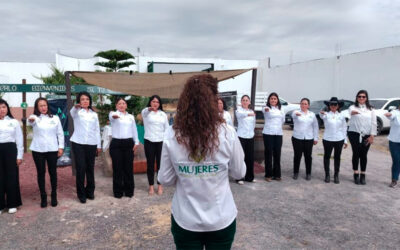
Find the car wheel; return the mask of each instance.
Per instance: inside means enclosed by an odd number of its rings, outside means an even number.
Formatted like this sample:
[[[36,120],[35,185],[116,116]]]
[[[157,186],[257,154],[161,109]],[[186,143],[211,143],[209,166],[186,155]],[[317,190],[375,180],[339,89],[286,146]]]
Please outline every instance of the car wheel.
[[[377,121],[377,135],[380,135],[382,133],[383,125],[382,121],[378,118]]]

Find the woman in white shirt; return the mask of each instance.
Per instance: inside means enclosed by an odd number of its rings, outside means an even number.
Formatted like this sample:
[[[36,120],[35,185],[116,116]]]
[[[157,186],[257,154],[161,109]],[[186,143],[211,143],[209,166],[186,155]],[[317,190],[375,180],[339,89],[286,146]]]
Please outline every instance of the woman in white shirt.
[[[277,93],[272,92],[268,97],[267,103],[263,110],[264,118],[265,124],[264,122],[263,134],[264,148],[265,170],[265,180],[269,182],[273,179],[281,182],[281,168],[280,161],[281,155],[282,141],[283,135],[282,126],[285,120],[285,115],[281,108],[281,104]]]
[[[254,132],[256,119],[255,121],[255,112],[251,108],[250,101],[250,97],[247,95],[243,95],[241,99],[241,106],[236,111],[236,116],[238,123],[237,133],[243,149],[245,156],[246,170],[246,174],[244,178],[240,180],[236,180],[238,184],[243,185],[244,183],[243,181],[251,182],[255,182],[254,177]]]
[[[46,161],[47,161],[48,170],[51,184],[51,206],[55,207],[58,203],[57,198],[57,158],[63,154],[64,144],[64,134],[59,117],[56,115],[52,115],[49,108],[47,100],[41,97],[36,100],[34,106],[34,112],[28,119],[28,123],[33,129],[33,138],[30,147],[37,171],[37,180],[41,197],[41,207],[43,208],[47,206],[47,197],[45,185]]]
[[[188,80],[180,97],[174,125],[168,128],[164,138],[161,161],[161,168],[157,179],[164,185],[177,185],[172,203],[171,229],[177,249],[230,249],[236,229],[236,221],[237,211],[230,188],[228,174],[235,179],[241,179],[245,174],[245,167],[243,151],[236,133],[232,127],[227,125],[218,113],[217,104],[217,96],[218,90],[217,79],[205,74],[193,76]]]
[[[19,182],[19,174],[18,167],[22,162],[24,149],[23,144],[22,130],[18,121],[14,119],[10,111],[8,103],[4,100],[0,98],[0,215],[6,207],[9,213],[13,213],[17,212],[17,207],[22,205]]]
[[[225,121],[228,125],[233,126],[233,124],[232,119],[230,114],[227,110],[227,106],[225,102],[222,98],[218,98],[218,110],[220,115]]]
[[[133,170],[134,152],[138,146],[139,142],[136,124],[134,116],[127,112],[127,101],[120,96],[116,101],[116,107],[117,111],[113,112],[110,112],[109,117],[112,129],[112,140],[110,146],[110,155],[112,159],[113,171],[113,193],[115,198],[122,198],[123,195],[130,198],[134,195],[134,183]]]
[[[334,183],[339,184],[340,159],[343,146],[347,149],[347,140],[346,136],[347,130],[347,125],[346,118],[340,112],[340,108],[344,105],[343,101],[339,101],[337,97],[333,97],[328,101],[323,102],[327,105],[329,110],[328,112],[321,110],[320,112],[320,116],[324,123],[325,128],[323,137],[324,157],[325,180],[326,184],[330,182],[330,159],[333,149],[334,151]]]
[[[92,100],[90,94],[86,92],[80,92],[77,96],[77,104],[69,111],[74,123],[74,131],[70,140],[72,143],[72,148],[74,155],[76,167],[76,180],[77,196],[81,203],[86,203],[87,199],[93,200],[95,196],[94,195],[95,186],[94,169],[95,158],[101,151],[101,144],[99,122],[97,113],[92,110]],[[86,180],[86,188],[85,185],[85,178]]]
[[[297,179],[298,177],[301,159],[303,154],[304,154],[306,169],[306,179],[307,181],[311,180],[312,162],[312,149],[314,144],[315,146],[318,142],[319,130],[318,122],[314,113],[308,110],[310,105],[310,100],[307,98],[302,98],[300,104],[301,110],[295,111],[292,114],[294,125],[292,139],[292,143],[294,151],[294,172],[293,179]]]
[[[147,163],[147,174],[149,186],[149,196],[154,194],[154,166],[155,160],[157,165],[157,173],[160,168],[160,164],[162,145],[163,140],[165,131],[169,127],[168,118],[164,111],[163,111],[161,98],[157,95],[150,96],[150,98],[146,108],[143,109],[141,113],[143,118],[144,128],[144,146]],[[163,191],[162,186],[159,182],[157,182],[158,186],[157,194],[161,195]]]
[[[384,115],[390,119],[390,130],[388,138],[389,140],[389,148],[391,153],[392,159],[392,181],[389,186],[393,188],[397,186],[400,170],[400,113],[399,109],[397,109],[387,113]]]
[[[373,107],[369,103],[368,94],[366,90],[360,90],[356,96],[355,104],[349,107],[349,111],[351,116],[349,123],[348,135],[350,143],[352,147],[353,154],[352,158],[352,162],[354,174],[354,183],[364,185],[366,184],[365,175],[367,164],[367,154],[370,147],[374,140],[374,137],[377,133],[377,119]],[[360,162],[361,173],[359,173],[358,167]]]

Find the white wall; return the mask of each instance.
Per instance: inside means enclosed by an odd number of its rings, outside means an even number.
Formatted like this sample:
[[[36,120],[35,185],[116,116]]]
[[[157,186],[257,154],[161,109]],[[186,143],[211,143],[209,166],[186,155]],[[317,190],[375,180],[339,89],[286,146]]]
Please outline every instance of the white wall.
[[[46,76],[51,74],[51,63],[35,63],[13,62],[0,62],[0,83],[7,83],[20,84],[22,83],[22,79],[26,79],[27,84],[34,84],[41,83],[43,82],[35,77],[37,77],[42,75]],[[3,97],[12,107],[20,107],[22,100],[22,93],[5,93]],[[33,106],[35,99],[40,95],[37,93],[27,93],[27,102],[29,106]]]
[[[260,78],[257,87],[257,91],[275,91],[288,101],[295,102],[299,102],[302,97],[307,97],[313,100],[327,99],[333,96],[345,99],[354,100],[358,90],[365,89],[369,92],[370,98],[379,97],[394,97],[400,96],[400,92],[398,86],[400,78],[400,46],[395,47],[385,48],[345,55],[338,57],[316,60],[271,68],[267,68],[267,61],[260,62],[259,72]]]

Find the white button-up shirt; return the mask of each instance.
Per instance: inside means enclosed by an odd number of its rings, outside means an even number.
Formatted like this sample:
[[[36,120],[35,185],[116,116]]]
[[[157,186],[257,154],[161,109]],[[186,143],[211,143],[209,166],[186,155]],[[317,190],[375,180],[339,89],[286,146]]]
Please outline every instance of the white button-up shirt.
[[[152,142],[162,142],[164,137],[164,134],[166,130],[169,126],[168,118],[165,112],[161,111],[162,110],[157,110],[157,112],[153,111],[149,111],[148,107],[147,107],[143,109],[141,113],[143,118],[144,128],[144,138]]]
[[[332,142],[340,141],[344,140],[345,143],[347,143],[347,125],[345,116],[343,115],[339,112],[334,112],[330,111],[324,114],[320,114],[320,116],[324,123],[325,128],[324,132],[323,139],[327,141],[334,141]]]
[[[292,114],[293,121],[294,125],[293,132],[293,137],[297,139],[304,140],[309,140],[313,139],[314,141],[318,141],[319,133],[319,128],[317,119],[314,113],[310,111],[304,112],[300,110],[295,110]],[[302,115],[298,116],[297,117],[296,113],[300,113]]]
[[[272,106],[269,110],[267,113],[264,109],[268,107],[263,107],[262,111],[264,115],[264,121],[265,121],[263,130],[263,134],[270,135],[283,135],[282,126],[285,120],[285,116],[284,112],[280,109],[274,106]]]
[[[39,117],[35,115],[31,115],[28,119],[28,124],[33,127],[33,137],[32,142],[30,146],[30,151],[43,152],[54,152],[59,150],[57,149],[64,149],[64,134],[59,117],[57,115],[49,116],[42,113]],[[29,121],[32,117],[35,120],[32,122]]]
[[[222,116],[222,117],[228,125],[234,126],[233,125],[232,118],[229,112],[224,110]]]
[[[237,107],[239,108],[236,111],[236,116],[238,123],[237,133],[239,137],[247,139],[250,139],[254,137],[255,121],[256,123],[255,116],[256,115],[250,116],[247,114],[254,114],[254,111],[250,109],[245,109],[241,107]]]
[[[348,131],[351,131],[359,133],[364,136],[365,135],[376,135],[377,133],[377,119],[375,114],[374,109],[369,109],[364,105],[359,105],[359,107],[354,106],[356,105],[351,105],[349,108],[350,118]],[[352,111],[356,111],[360,113],[356,115],[351,115]]]
[[[390,120],[390,130],[389,134],[388,139],[393,142],[400,143],[400,111],[398,110],[394,110],[390,113],[393,114],[389,117],[388,117]]]
[[[172,203],[172,213],[178,225],[187,230],[200,232],[220,230],[228,226],[233,222],[237,215],[237,210],[230,187],[228,174],[234,179],[241,179],[245,174],[246,169],[243,150],[234,128],[226,124],[222,124],[219,129],[219,147],[215,153],[198,162],[194,161],[188,157],[189,153],[185,146],[177,142],[173,128],[171,127],[167,130],[164,138],[162,152],[160,170],[158,174],[158,181],[164,185],[172,185],[176,184],[176,187]]]
[[[101,145],[100,130],[98,117],[97,113],[90,109],[86,110],[81,108],[76,109],[74,106],[70,111],[71,117],[73,118],[74,126],[74,131],[72,136],[70,140],[75,143],[86,145],[97,145],[97,149],[101,149]]]
[[[119,111],[114,111],[116,112],[110,112],[109,115],[109,119],[111,124],[112,130],[112,138],[119,139],[125,139],[132,138],[135,144],[135,145],[139,145],[138,133],[134,116],[130,114],[127,112],[123,113]],[[119,118],[115,119],[111,116],[118,114]]]
[[[17,159],[23,159],[24,148],[23,145],[23,140],[22,131],[19,122],[15,119],[8,117],[10,116],[5,116],[4,119],[0,119],[0,143],[16,143],[17,149]]]

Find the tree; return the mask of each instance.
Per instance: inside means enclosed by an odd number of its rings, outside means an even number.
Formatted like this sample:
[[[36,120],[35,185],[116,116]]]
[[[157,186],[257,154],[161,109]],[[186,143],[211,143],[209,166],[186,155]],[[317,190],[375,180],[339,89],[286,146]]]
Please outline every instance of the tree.
[[[101,57],[108,60],[107,62],[99,62],[95,63],[95,65],[103,67],[105,67],[107,72],[116,72],[123,68],[125,68],[135,64],[133,61],[127,61],[130,59],[134,59],[134,55],[133,57],[130,53],[124,51],[114,50],[110,50],[106,51],[101,51],[94,55],[97,57]]]
[[[128,67],[135,64],[133,61],[127,61],[135,58],[129,53],[124,51],[114,50],[110,50],[106,51],[102,51],[98,52],[95,56],[104,58],[109,60],[106,62],[98,62],[94,65],[100,66],[106,68],[106,72],[116,72],[120,71],[120,69]],[[143,97],[123,95],[127,102],[127,112],[132,113],[136,115],[140,114],[143,108],[147,105],[148,99]],[[96,108],[100,111],[98,113],[100,122],[103,126],[108,121],[108,115],[110,111],[115,110],[115,105],[116,99],[121,96],[106,96],[111,102],[111,104],[97,104]],[[141,121],[136,121],[141,125]]]
[[[65,84],[65,75],[63,71],[59,69],[57,69],[53,64],[51,67],[52,74],[48,76],[42,76],[44,75],[36,76],[34,77],[41,80],[46,84]],[[85,82],[82,78],[71,76],[70,81],[71,84],[84,84]]]

